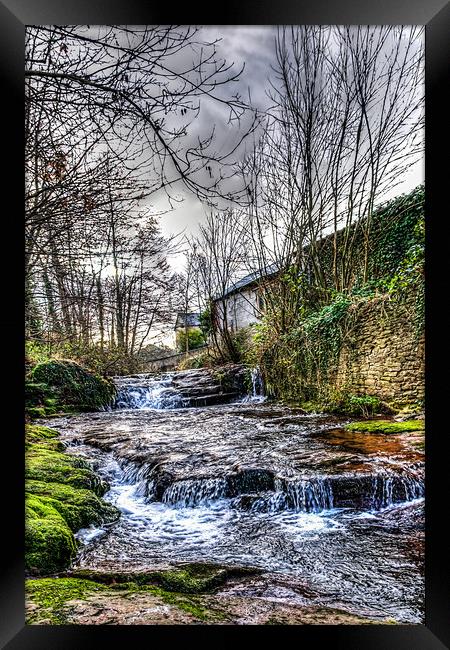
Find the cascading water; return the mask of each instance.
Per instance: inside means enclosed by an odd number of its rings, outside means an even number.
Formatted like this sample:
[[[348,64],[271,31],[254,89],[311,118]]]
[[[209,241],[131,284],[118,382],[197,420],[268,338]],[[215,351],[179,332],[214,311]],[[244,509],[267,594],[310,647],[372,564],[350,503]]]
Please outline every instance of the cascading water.
[[[162,498],[163,503],[173,505],[177,507],[193,507],[201,504],[206,505],[210,503],[226,496],[228,492],[228,484],[225,478],[207,478],[205,479],[199,479],[179,481],[174,483],[164,491]]]
[[[120,378],[116,378],[117,394],[115,408],[122,409],[164,409],[179,408],[183,406],[185,401],[178,391],[172,385],[172,374],[166,374],[159,377],[154,377],[146,375]]]
[[[143,570],[173,562],[200,561],[259,567],[266,572],[266,582],[284,575],[288,586],[307,583],[313,603],[382,616],[390,616],[404,622],[422,622],[423,578],[421,560],[424,485],[423,476],[423,454],[410,444],[411,436],[376,436],[354,433],[342,434],[339,421],[329,416],[305,416],[302,412],[264,402],[261,378],[256,368],[252,374],[252,397],[245,403],[212,405],[207,408],[184,408],[194,392],[188,374],[171,373],[155,377],[144,375],[117,379],[118,393],[115,411],[80,415],[51,422],[61,431],[70,452],[94,461],[99,474],[112,485],[105,498],[120,507],[123,516],[111,526],[82,531],[77,535],[83,543],[77,566],[115,571],[120,568]],[[198,375],[196,389],[202,384]]]
[[[263,379],[259,367],[251,369],[252,389],[252,398],[264,398],[264,390]]]
[[[267,399],[264,393],[264,384],[262,375],[260,371],[259,366],[251,369],[250,375],[251,381],[251,394],[246,395],[242,400],[243,403],[254,402],[263,402]]]

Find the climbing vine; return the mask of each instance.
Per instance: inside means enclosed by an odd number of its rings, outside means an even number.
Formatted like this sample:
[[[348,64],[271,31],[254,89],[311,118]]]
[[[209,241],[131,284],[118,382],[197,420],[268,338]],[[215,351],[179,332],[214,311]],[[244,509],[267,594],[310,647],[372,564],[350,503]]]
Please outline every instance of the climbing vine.
[[[331,286],[326,290],[319,290],[290,268],[279,280],[282,290],[291,294],[294,307],[290,316],[290,326],[284,333],[279,331],[279,316],[276,303],[266,314],[263,322],[254,329],[253,344],[247,356],[254,365],[259,365],[264,375],[267,392],[275,396],[302,403],[312,400],[343,405],[343,411],[370,414],[380,407],[380,401],[374,396],[352,395],[341,393],[336,389],[336,374],[344,345],[350,352],[354,346],[352,332],[359,318],[364,318],[364,309],[374,310],[387,318],[397,310],[406,311],[413,321],[418,339],[424,332],[424,243],[424,189],[422,185],[406,196],[401,196],[385,205],[374,214],[370,245],[369,272],[366,282],[362,282],[360,260],[355,260],[352,286],[338,293]],[[331,278],[331,239],[326,239],[322,251],[325,269]]]

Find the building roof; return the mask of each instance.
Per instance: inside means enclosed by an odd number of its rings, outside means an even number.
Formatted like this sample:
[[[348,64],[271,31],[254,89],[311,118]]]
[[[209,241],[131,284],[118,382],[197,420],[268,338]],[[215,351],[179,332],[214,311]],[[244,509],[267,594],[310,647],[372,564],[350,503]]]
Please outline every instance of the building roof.
[[[264,279],[267,279],[276,275],[279,271],[278,267],[275,263],[268,266],[265,272],[258,270],[249,274],[241,279],[230,285],[230,287],[225,291],[223,295],[216,298],[217,299],[226,297],[238,292],[244,288],[248,287],[248,288]]]
[[[174,329],[189,327],[200,327],[200,313],[192,313],[178,312]]]

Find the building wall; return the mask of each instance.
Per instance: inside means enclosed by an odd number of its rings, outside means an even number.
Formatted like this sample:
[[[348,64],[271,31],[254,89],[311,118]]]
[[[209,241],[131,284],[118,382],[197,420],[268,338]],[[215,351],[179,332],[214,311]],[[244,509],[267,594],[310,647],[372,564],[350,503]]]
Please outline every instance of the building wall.
[[[337,399],[346,395],[375,396],[386,402],[399,405],[423,401],[425,389],[425,338],[416,321],[418,314],[416,296],[412,294],[398,302],[379,297],[352,306],[340,325],[344,334],[336,363],[330,359],[327,372],[326,363],[319,373],[303,356],[304,339],[300,336],[281,337],[278,344],[266,349],[260,363],[268,392],[278,398],[300,402],[318,399]],[[314,348],[308,351],[316,360],[320,358],[324,342],[319,336],[308,344]]]
[[[260,312],[258,306],[258,295],[255,289],[245,289],[230,296],[226,300],[226,307],[228,324],[230,331],[235,331],[243,328],[260,321]],[[220,302],[216,302],[219,318],[223,318],[222,311],[222,306]]]

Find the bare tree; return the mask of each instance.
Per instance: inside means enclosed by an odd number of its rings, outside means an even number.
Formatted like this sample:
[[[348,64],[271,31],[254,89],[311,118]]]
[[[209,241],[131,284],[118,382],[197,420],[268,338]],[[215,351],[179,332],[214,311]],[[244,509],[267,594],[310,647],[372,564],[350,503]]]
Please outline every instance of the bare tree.
[[[229,92],[229,88],[241,73],[219,56],[216,42],[209,43],[200,39],[198,29],[194,27],[158,26],[127,27],[101,26],[29,26],[27,30],[26,84],[27,94],[27,141],[34,140],[35,147],[43,126],[51,129],[51,136],[70,133],[79,139],[78,148],[84,150],[100,146],[107,149],[113,157],[126,162],[145,182],[149,195],[163,189],[171,199],[176,199],[172,189],[181,182],[203,200],[211,201],[225,194],[237,200],[245,188],[225,183],[233,174],[233,156],[248,133],[256,126],[257,120],[254,113],[240,97]],[[203,105],[216,107],[224,118],[240,127],[228,134],[228,149],[216,148],[215,128],[212,124],[203,132],[198,121]]]
[[[319,303],[329,300],[329,290],[349,291],[355,282],[367,282],[373,212],[387,192],[403,179],[405,173],[417,159],[423,148],[421,129],[423,121],[423,56],[422,29],[413,27],[341,27],[303,26],[280,29],[276,39],[276,64],[270,90],[272,105],[266,116],[264,133],[240,169],[251,191],[249,213],[254,251],[252,262],[264,276],[269,268],[277,268],[286,281],[272,290],[267,286],[267,302],[277,314],[277,328],[287,330],[299,315],[307,290]],[[331,266],[323,252],[323,241],[326,234],[333,238],[333,258]],[[301,277],[308,281],[301,286]]]
[[[248,221],[244,212],[228,210],[223,212],[209,214],[205,222],[200,228],[200,236],[195,239],[197,262],[197,267],[201,276],[204,290],[205,302],[209,305],[214,305],[215,312],[213,315],[215,348],[223,355],[235,361],[239,359],[239,354],[233,334],[233,327],[227,299],[225,295],[242,273],[245,268],[246,258],[246,252],[249,247],[249,234]]]

